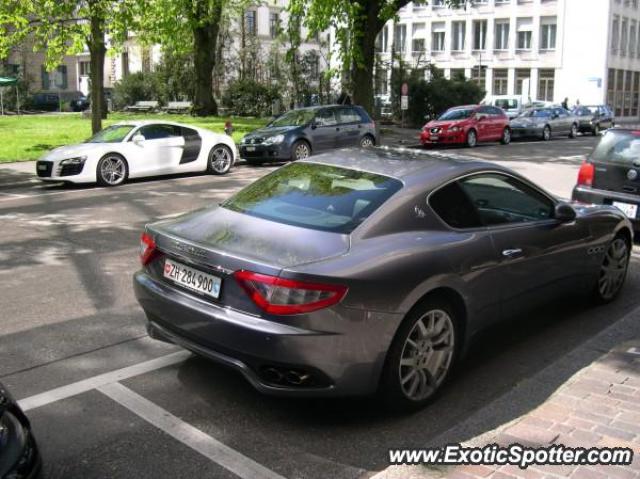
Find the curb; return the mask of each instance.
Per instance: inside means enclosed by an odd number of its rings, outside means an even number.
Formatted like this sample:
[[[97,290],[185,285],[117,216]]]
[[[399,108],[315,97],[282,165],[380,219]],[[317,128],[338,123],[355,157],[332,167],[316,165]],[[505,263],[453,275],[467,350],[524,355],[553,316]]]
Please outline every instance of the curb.
[[[456,425],[437,436],[431,442],[430,446],[438,446],[451,443],[459,443],[465,446],[475,446],[489,444],[504,430],[523,419],[529,412],[545,403],[555,395],[559,389],[575,381],[582,372],[594,362],[625,342],[635,338],[640,338],[640,307],[636,307],[619,320],[568,353],[562,358],[552,363],[533,376],[524,380],[513,388],[467,418],[463,423]],[[443,466],[391,466],[372,475],[369,479],[439,479],[447,476],[448,468]],[[558,369],[567,372],[568,379],[560,385],[553,386]],[[516,418],[506,423],[500,423],[499,418],[503,415],[505,410],[517,411],[512,416]],[[496,423],[495,427],[485,432],[477,433],[476,429],[482,428],[482,423]],[[548,395],[543,402],[533,399],[543,391]]]

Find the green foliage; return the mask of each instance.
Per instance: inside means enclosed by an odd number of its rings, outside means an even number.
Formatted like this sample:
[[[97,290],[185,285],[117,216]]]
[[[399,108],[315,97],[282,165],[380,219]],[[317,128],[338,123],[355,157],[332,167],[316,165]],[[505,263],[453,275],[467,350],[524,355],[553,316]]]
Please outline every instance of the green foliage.
[[[407,82],[409,89],[409,108],[405,113],[405,124],[415,127],[421,127],[425,122],[425,114],[435,118],[448,109],[454,106],[470,104],[478,104],[484,97],[486,92],[474,81],[460,76],[450,79],[446,79],[441,70],[432,65],[427,68],[409,70],[405,68],[399,68],[392,72],[391,96],[395,116],[400,117],[400,91],[402,83]],[[425,81],[425,76],[430,76],[430,81]]]
[[[166,102],[166,85],[163,84],[157,72],[137,72],[128,75],[114,85],[113,95],[114,109],[122,109],[127,106],[133,105],[138,101],[156,100],[163,103]]]
[[[222,98],[223,103],[234,115],[245,116],[267,116],[271,114],[272,102],[277,100],[281,102],[281,97],[277,88],[266,86],[255,81],[246,79],[248,80],[235,80],[229,84]]]
[[[192,56],[187,53],[182,53],[169,50],[164,50],[161,61],[154,69],[162,86],[159,92],[163,102],[182,100],[193,100],[195,85],[195,74],[193,60]]]

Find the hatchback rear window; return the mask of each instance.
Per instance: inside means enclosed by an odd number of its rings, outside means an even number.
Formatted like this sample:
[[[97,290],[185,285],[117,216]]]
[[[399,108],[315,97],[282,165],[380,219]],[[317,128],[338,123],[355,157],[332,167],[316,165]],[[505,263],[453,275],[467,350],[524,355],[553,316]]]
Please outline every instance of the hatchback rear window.
[[[280,223],[319,230],[346,234],[350,233],[396,192],[402,188],[402,181],[386,176],[343,168],[304,162],[290,164],[258,180],[235,195],[223,204],[222,207],[238,212]]]
[[[620,164],[630,164],[635,160],[640,160],[640,132],[624,131],[608,131],[602,138],[591,155],[591,160],[597,162]]]

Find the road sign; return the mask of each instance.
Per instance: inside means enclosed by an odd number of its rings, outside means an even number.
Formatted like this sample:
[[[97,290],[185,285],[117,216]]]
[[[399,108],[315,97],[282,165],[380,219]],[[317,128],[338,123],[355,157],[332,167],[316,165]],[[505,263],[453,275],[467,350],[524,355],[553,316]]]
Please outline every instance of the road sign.
[[[406,82],[402,84],[401,91],[402,96],[407,96],[408,94],[408,85]]]
[[[401,98],[401,110],[407,110],[408,108],[408,96],[406,95],[402,95]]]

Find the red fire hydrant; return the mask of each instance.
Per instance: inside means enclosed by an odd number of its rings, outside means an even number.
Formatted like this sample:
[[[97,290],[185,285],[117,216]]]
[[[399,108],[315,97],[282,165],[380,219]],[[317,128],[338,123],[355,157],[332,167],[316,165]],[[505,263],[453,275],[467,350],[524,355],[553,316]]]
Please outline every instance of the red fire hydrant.
[[[233,126],[231,121],[229,120],[228,119],[225,123],[224,130],[227,135],[231,136],[233,132]]]

